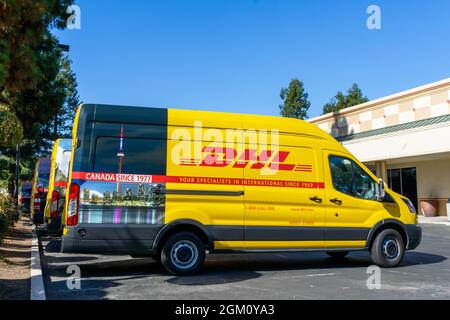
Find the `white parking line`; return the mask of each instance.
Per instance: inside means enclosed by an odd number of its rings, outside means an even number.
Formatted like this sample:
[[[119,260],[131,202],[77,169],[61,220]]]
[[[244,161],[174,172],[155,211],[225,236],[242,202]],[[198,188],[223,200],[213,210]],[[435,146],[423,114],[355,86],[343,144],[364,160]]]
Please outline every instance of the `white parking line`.
[[[422,222],[419,224],[428,224],[443,225],[450,226],[450,222]]]
[[[31,275],[30,282],[31,280],[30,299],[33,300],[46,300],[46,297],[44,284],[41,265],[40,259],[39,246],[39,242],[37,236],[33,233],[31,252]]]

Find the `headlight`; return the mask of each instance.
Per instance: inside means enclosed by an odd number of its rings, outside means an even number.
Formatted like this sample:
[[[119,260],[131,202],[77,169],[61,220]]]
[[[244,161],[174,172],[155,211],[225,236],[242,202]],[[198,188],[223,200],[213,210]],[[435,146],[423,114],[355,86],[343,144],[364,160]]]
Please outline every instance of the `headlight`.
[[[417,212],[414,206],[410,200],[408,199],[402,198],[402,199],[407,206],[410,212],[410,213],[417,214]]]

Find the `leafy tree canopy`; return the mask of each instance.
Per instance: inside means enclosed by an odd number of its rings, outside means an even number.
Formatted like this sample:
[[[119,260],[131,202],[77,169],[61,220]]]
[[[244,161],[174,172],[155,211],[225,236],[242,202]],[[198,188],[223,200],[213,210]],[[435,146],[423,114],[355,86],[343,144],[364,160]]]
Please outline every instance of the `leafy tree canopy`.
[[[42,69],[46,67],[40,63],[39,54],[38,50],[42,45],[47,34],[48,28],[64,28],[69,14],[66,13],[67,7],[73,4],[73,0],[0,0],[0,82],[0,92],[6,89],[11,92],[16,93],[26,89],[32,89],[36,87],[41,74],[46,72]]]
[[[355,82],[345,95],[340,90],[336,95],[336,96],[332,98],[330,102],[324,105],[323,110],[323,114],[332,112],[336,112],[343,109],[367,102],[370,100],[367,97],[363,95],[362,91]]]
[[[20,122],[24,139],[21,144],[21,177],[25,179],[30,176],[33,169],[35,159],[40,156],[47,155],[51,145],[51,141],[60,137],[67,136],[78,100],[77,85],[75,76],[71,69],[71,61],[63,55],[58,45],[58,41],[50,32],[51,28],[64,28],[69,14],[66,13],[67,7],[73,4],[73,0],[0,0],[0,102],[6,110],[0,118],[0,129],[5,130],[17,138],[21,138],[19,126],[11,126],[14,118]],[[7,146],[2,144],[0,148],[0,180],[8,176],[8,186],[11,191],[11,175],[14,171],[14,151],[11,145]]]
[[[21,142],[23,138],[23,129],[21,124],[19,120],[15,114],[11,112],[4,106],[0,105],[0,147],[12,147]]]

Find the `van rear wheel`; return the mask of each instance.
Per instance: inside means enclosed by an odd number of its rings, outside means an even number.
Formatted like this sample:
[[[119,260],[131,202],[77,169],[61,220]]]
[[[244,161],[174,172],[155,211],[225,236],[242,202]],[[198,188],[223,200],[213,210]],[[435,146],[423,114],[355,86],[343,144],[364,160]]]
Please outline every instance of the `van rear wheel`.
[[[205,246],[201,239],[195,234],[191,232],[179,232],[169,237],[163,245],[161,253],[161,261],[165,269],[170,273],[174,275],[184,276],[196,274],[202,267],[205,259]]]
[[[402,237],[399,232],[393,229],[386,229],[379,233],[376,237],[372,245],[371,250],[371,256],[373,263],[381,267],[389,268],[394,267],[400,265],[403,259],[405,250],[405,245]]]
[[[342,259],[346,257],[349,253],[349,251],[328,251],[327,253],[331,258],[336,259]]]

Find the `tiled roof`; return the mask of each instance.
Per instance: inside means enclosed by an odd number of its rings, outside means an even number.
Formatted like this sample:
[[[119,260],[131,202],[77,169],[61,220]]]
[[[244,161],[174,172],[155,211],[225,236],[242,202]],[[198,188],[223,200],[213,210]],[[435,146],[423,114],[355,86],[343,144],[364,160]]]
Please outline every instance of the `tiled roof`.
[[[363,132],[339,137],[335,137],[338,141],[342,142],[359,139],[375,136],[396,132],[402,131],[410,129],[428,126],[432,125],[446,122],[450,122],[450,114],[440,116],[406,123],[382,128]]]

